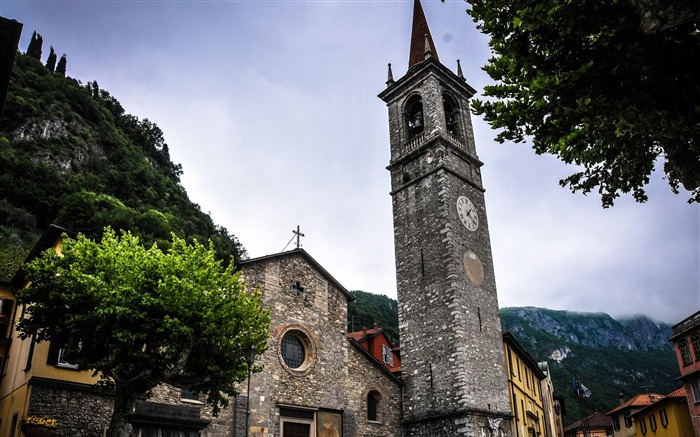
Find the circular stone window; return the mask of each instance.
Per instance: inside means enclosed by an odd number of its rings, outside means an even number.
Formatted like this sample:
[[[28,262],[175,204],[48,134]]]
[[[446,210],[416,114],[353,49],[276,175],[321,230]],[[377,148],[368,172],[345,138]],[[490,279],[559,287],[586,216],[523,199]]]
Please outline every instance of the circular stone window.
[[[308,336],[303,332],[297,329],[293,329],[288,331],[283,335],[280,346],[280,354],[283,362],[289,369],[297,371],[304,371],[310,366],[313,356],[313,352],[311,342]]]

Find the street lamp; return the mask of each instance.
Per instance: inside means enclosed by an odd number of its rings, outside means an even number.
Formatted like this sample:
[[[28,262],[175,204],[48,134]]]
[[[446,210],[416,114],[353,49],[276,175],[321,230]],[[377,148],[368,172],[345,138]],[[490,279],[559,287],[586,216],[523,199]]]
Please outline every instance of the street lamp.
[[[247,394],[246,410],[245,425],[245,436],[248,437],[249,433],[249,426],[250,404],[251,396],[250,389],[250,385],[252,366],[254,362],[256,355],[256,345],[251,345],[250,349],[246,352],[245,356],[245,360],[247,364],[248,368]]]

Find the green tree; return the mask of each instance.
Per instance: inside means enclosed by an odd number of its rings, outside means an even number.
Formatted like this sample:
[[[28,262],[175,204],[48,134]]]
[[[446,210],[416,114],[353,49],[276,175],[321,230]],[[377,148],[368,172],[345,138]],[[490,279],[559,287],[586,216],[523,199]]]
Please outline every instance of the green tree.
[[[197,243],[190,245],[174,236],[168,253],[163,253],[155,245],[148,249],[140,244],[138,238],[126,232],[118,236],[107,227],[100,244],[83,236],[73,239],[64,236],[61,253],[51,249],[26,265],[27,278],[32,284],[18,294],[25,311],[18,328],[24,338],[34,335],[35,341],[50,341],[72,352],[65,358],[83,369],[92,369],[104,384],[114,387],[116,398],[108,436],[123,437],[131,435],[124,415],[132,410],[139,396],[162,382],[207,394],[207,401],[217,413],[231,395],[235,395],[234,385],[247,377],[245,352],[253,346],[260,352],[265,351],[270,321],[269,312],[263,309],[259,292],[247,292],[240,276],[231,265],[226,269],[215,259],[214,250]]]
[[[664,171],[672,190],[677,193],[681,183],[690,193],[690,201],[700,201],[700,66],[700,31],[697,12],[690,7],[677,7],[681,2],[668,3],[651,0],[588,0],[579,2],[507,0],[475,0],[468,11],[481,31],[490,36],[490,45],[493,55],[484,69],[497,83],[484,87],[485,99],[473,101],[473,110],[500,131],[495,138],[499,141],[531,142],[537,154],[551,153],[565,162],[580,166],[574,174],[560,181],[561,185],[585,193],[598,189],[604,207],[611,206],[621,193],[631,193],[639,203],[647,200],[645,189],[658,158],[664,161]]]
[[[41,59],[42,51],[43,39],[41,35],[34,31],[29,44],[26,54],[31,57],[39,60]]]
[[[63,54],[59,60],[57,65],[56,68],[55,72],[60,74],[60,75],[64,76],[66,75],[67,61],[66,54]]]
[[[50,53],[47,59],[46,66],[52,73],[54,72],[56,68],[57,56],[54,50],[53,46],[50,46]]]

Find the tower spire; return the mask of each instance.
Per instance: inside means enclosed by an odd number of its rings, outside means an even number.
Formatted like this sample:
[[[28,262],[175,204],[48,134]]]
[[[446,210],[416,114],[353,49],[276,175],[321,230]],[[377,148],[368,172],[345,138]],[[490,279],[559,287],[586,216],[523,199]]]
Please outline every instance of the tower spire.
[[[429,28],[423,10],[420,0],[414,0],[413,24],[412,29],[408,69],[425,61],[428,57],[432,56],[435,60],[439,62],[437,51],[431,36]]]

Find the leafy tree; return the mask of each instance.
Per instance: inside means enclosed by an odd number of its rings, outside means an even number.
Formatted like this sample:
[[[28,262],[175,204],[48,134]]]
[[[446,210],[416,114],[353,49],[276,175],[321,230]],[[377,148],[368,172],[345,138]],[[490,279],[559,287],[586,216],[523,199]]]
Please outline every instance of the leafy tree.
[[[72,240],[64,235],[61,253],[51,249],[26,265],[27,279],[32,284],[17,294],[26,311],[18,328],[24,338],[34,336],[36,341],[49,341],[67,348],[66,359],[84,369],[93,369],[103,383],[114,387],[116,398],[108,436],[128,436],[130,431],[124,415],[132,410],[139,396],[162,382],[204,393],[215,412],[227,404],[227,395],[235,395],[234,385],[248,376],[244,353],[254,345],[260,353],[265,350],[270,321],[269,312],[262,309],[260,293],[248,293],[240,276],[230,264],[226,269],[215,259],[214,250],[197,243],[190,245],[174,236],[168,253],[163,253],[154,245],[149,250],[140,244],[138,238],[126,232],[118,236],[107,227],[100,244],[82,236]]]
[[[50,53],[47,59],[46,66],[52,73],[54,72],[56,68],[57,56],[54,50],[53,46],[50,46]]]
[[[611,206],[621,193],[631,193],[639,203],[648,199],[644,189],[659,157],[663,159],[665,176],[676,194],[680,185],[690,192],[690,201],[700,201],[700,105],[700,31],[697,12],[691,6],[693,2],[661,2],[657,0],[589,0],[578,2],[507,0],[473,0],[469,12],[478,28],[489,36],[493,55],[484,69],[497,83],[484,87],[485,99],[473,101],[473,110],[499,131],[496,140],[531,141],[537,154],[551,153],[566,163],[578,164],[580,170],[559,182],[572,190],[587,193],[595,189],[600,193],[603,206]]]
[[[60,74],[61,76],[65,76],[66,74],[67,63],[66,54],[63,54],[61,58],[59,59],[55,72]]]
[[[41,35],[34,31],[29,44],[26,54],[31,57],[39,60],[41,59],[42,51],[43,39]]]

